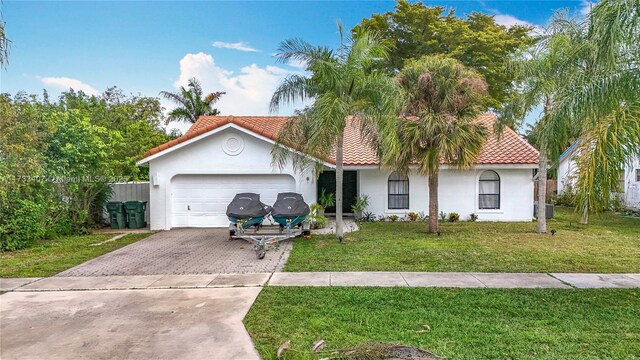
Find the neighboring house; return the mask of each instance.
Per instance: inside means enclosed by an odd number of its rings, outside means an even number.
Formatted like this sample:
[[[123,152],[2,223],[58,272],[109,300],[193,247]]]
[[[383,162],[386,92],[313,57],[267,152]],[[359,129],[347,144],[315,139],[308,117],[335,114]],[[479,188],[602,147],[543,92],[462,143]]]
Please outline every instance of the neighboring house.
[[[237,192],[259,192],[264,203],[272,204],[279,192],[292,191],[301,193],[309,204],[316,202],[319,191],[323,188],[331,192],[335,191],[335,160],[323,161],[324,169],[317,178],[311,171],[296,172],[289,163],[282,169],[272,164],[271,149],[279,131],[287,121],[288,117],[220,116],[203,116],[183,136],[150,150],[138,164],[149,163],[150,177],[150,229],[170,229],[176,227],[224,227],[229,225],[225,215],[226,207]],[[533,214],[533,170],[537,168],[538,152],[515,132],[507,128],[499,139],[492,132],[475,166],[470,169],[461,171],[443,165],[439,177],[440,209],[444,212],[458,212],[463,219],[468,219],[471,213],[477,214],[480,221],[531,221]],[[380,167],[375,153],[361,140],[357,127],[349,122],[345,130],[344,153],[344,211],[348,214],[357,195],[369,195],[370,202],[367,210],[377,215],[404,215],[410,212],[428,212],[428,183],[426,177],[414,173],[404,176]],[[487,114],[478,119],[490,129],[495,121],[495,115]],[[334,209],[326,209],[330,214]]]
[[[637,209],[640,209],[640,158],[635,158],[626,168],[623,176],[620,180],[620,195],[626,206]],[[577,141],[561,154],[558,164],[558,193],[561,194],[569,190],[575,183],[578,169],[575,159],[578,154],[578,143]]]

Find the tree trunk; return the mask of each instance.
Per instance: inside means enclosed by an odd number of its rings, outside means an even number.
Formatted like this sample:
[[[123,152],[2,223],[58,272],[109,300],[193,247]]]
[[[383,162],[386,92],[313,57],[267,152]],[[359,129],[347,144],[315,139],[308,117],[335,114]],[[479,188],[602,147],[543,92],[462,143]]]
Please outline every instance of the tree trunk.
[[[538,219],[537,232],[540,233],[547,233],[546,216],[546,202],[547,168],[548,164],[547,161],[546,146],[542,145],[540,151],[540,156],[538,172],[537,177],[538,175],[538,198],[537,221]]]
[[[439,206],[438,203],[438,172],[431,172],[428,177],[429,195],[429,226],[428,233],[438,233],[439,229],[438,216],[439,216],[438,211]]]
[[[588,207],[584,207],[582,210],[581,215],[580,224],[585,225],[589,224],[588,223],[589,217],[589,212]]]
[[[343,149],[344,141],[343,137],[344,131],[343,129],[338,135],[336,150],[336,200],[336,236],[341,243],[343,239],[343,169]]]

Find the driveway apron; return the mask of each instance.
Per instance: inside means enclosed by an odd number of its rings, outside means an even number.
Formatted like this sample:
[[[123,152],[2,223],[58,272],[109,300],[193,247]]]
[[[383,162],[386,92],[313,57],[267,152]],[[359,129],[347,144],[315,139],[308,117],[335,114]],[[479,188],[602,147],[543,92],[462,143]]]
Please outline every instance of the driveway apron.
[[[31,292],[12,292],[1,295],[0,324],[0,359],[230,359],[260,359],[242,322],[242,320],[262,288],[256,287],[237,288],[169,289]]]
[[[284,241],[268,250],[264,259],[258,260],[251,244],[241,239],[228,240],[228,229],[198,229],[190,228],[188,229],[176,229],[160,232],[140,241],[94,259],[56,275],[65,277],[80,276],[141,275],[169,275],[239,273],[269,273],[277,271],[281,271],[292,247],[292,241]]]

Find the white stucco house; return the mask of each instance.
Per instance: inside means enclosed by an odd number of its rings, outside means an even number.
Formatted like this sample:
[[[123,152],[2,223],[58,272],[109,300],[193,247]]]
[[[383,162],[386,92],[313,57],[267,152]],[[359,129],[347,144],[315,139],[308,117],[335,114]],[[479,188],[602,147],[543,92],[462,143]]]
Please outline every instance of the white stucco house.
[[[640,158],[634,158],[627,166],[623,175],[620,179],[621,198],[628,208],[640,209]],[[577,141],[562,153],[559,159],[557,176],[558,180],[558,193],[561,194],[569,190],[575,184],[578,168],[576,162],[576,156],[579,154],[578,143]]]
[[[271,150],[278,133],[288,119],[284,117],[226,116],[203,116],[181,137],[150,150],[138,164],[149,164],[150,176],[150,228],[156,230],[183,227],[225,227],[229,225],[225,213],[226,207],[237,192],[259,192],[264,203],[272,204],[279,192],[291,191],[301,193],[309,204],[316,202],[318,194],[322,188],[335,192],[334,160],[323,161],[324,170],[317,178],[311,171],[299,173],[289,165],[282,169],[272,164]],[[458,212],[462,219],[468,219],[471,213],[477,214],[480,221],[531,221],[533,216],[534,191],[533,172],[538,162],[538,152],[511,129],[506,129],[500,138],[491,133],[475,166],[463,171],[453,169],[444,164],[439,176],[439,201],[442,212]],[[406,214],[410,212],[428,212],[428,183],[426,177],[412,173],[405,177],[381,167],[374,152],[362,142],[357,127],[349,123],[345,129],[344,184],[344,211],[349,214],[351,205],[357,195],[369,195],[370,203],[367,210],[377,215]],[[478,120],[490,128],[495,120],[494,115],[486,114]]]

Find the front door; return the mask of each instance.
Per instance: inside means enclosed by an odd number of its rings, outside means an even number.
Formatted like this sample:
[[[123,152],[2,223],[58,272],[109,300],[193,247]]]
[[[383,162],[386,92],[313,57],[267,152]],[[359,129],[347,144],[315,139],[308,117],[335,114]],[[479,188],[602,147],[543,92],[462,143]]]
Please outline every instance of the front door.
[[[355,203],[358,195],[357,184],[358,181],[357,176],[357,171],[343,171],[343,213],[353,213],[351,208]],[[318,198],[323,188],[326,193],[335,193],[336,189],[336,184],[335,171],[323,171],[320,175],[318,181]],[[335,206],[324,209],[326,213],[335,213]]]

